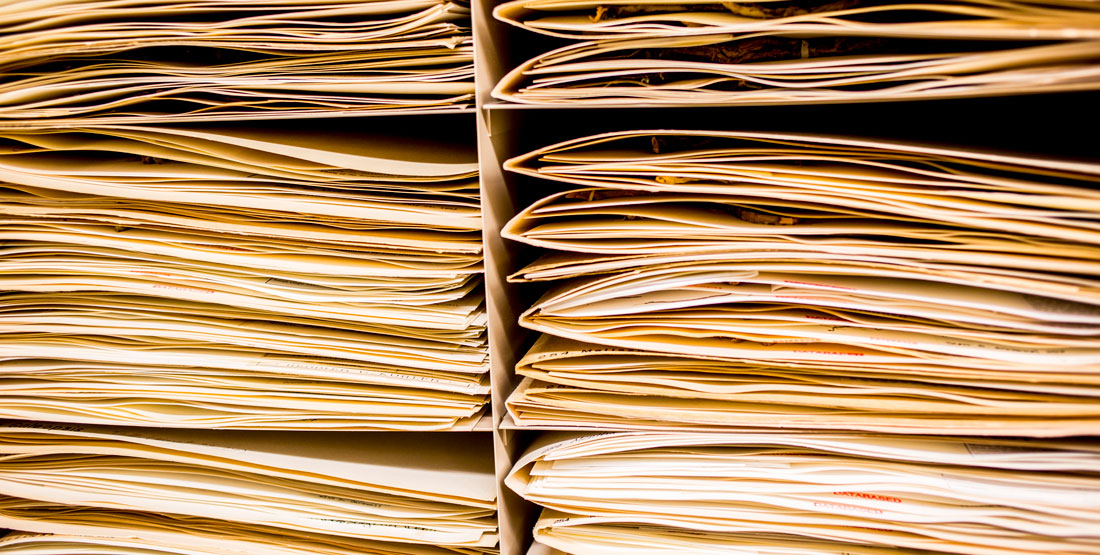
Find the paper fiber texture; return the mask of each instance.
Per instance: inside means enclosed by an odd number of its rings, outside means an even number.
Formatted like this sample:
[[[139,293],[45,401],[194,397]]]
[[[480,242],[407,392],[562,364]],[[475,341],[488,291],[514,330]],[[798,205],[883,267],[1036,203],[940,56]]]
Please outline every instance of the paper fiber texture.
[[[902,437],[889,435],[824,433],[810,434],[665,434],[637,432],[593,435],[547,435],[522,456],[506,481],[513,490],[548,509],[536,527],[536,540],[576,553],[625,552],[678,552],[689,547],[705,553],[741,548],[748,552],[865,553],[1088,553],[1096,550],[1094,506],[1096,444],[1086,441],[999,440],[947,437]]]
[[[50,503],[214,518],[238,523],[377,540],[481,546],[495,546],[495,483],[490,461],[482,456],[485,450],[470,448],[474,438],[448,434],[426,443],[424,435],[354,435],[317,432],[303,433],[159,430],[71,425],[29,424],[10,420],[4,424],[3,460],[0,464],[0,490],[6,495]]]
[[[0,7],[0,68],[15,77],[0,87],[0,126],[66,127],[91,122],[133,123],[318,117],[444,110],[471,106],[473,93],[472,49],[468,5],[445,1],[413,0],[247,3],[211,1],[106,2],[88,1],[62,3],[21,0]]]
[[[36,420],[197,428],[379,430],[471,429],[482,416],[489,396],[476,153],[454,137],[427,138],[418,125],[376,125],[372,134],[312,125],[288,126],[254,123],[169,126],[117,125],[1,132],[0,187],[0,290],[0,368],[0,416]]]
[[[1051,43],[941,40],[868,36],[792,36],[782,32],[758,32],[612,39],[571,44],[537,56],[509,71],[495,86],[491,95],[500,100],[525,104],[562,105],[751,105],[834,103],[913,100],[1094,90],[1100,87],[1100,73],[1095,64],[1100,55],[1100,40],[1082,40]]]
[[[1095,164],[874,140],[767,133],[656,130],[619,132],[567,141],[507,161],[508,170],[585,187],[546,196],[521,211],[501,232],[507,238],[552,250],[511,276],[512,281],[551,282],[544,295],[519,316],[521,325],[543,333],[515,370],[525,378],[506,404],[519,425],[698,429],[762,427],[1016,436],[1067,436],[1093,433],[1098,424],[1096,371],[1100,362],[1100,275],[1096,185],[1100,170]]]
[[[977,38],[996,39],[1050,40],[1100,38],[1100,17],[1091,1],[1024,2],[1006,1],[981,2],[959,1],[928,3],[879,3],[855,1],[804,3],[777,0],[751,3],[705,0],[673,4],[656,0],[511,0],[494,8],[494,15],[501,20],[528,30],[553,36],[596,39],[650,36],[666,36],[773,31],[821,35],[858,35],[918,37],[968,40]]]

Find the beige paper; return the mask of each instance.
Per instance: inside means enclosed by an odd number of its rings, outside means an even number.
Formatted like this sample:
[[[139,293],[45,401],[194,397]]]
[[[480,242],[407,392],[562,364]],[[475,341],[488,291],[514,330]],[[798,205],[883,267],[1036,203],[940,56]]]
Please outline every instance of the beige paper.
[[[7,372],[0,381],[4,417],[47,421],[191,428],[366,430],[470,430],[480,424],[489,400],[479,190],[475,152],[444,125],[432,139],[424,136],[426,122],[376,125],[369,134],[304,123],[290,127],[256,122],[175,126],[122,125],[92,126],[87,121],[78,126],[0,131],[0,172],[8,182],[0,191],[0,254],[7,263],[0,268],[1,351]],[[319,8],[313,15],[323,20],[367,12],[384,14],[435,7],[420,1]],[[139,6],[113,2],[80,14],[58,15],[58,22],[105,17],[126,21]],[[215,4],[192,4],[196,14],[225,13]],[[244,24],[264,26],[273,12],[260,10],[259,20]],[[419,19],[394,24],[417,27]]]
[[[296,132],[255,125],[195,130],[126,126],[68,131],[9,132],[1,134],[12,149],[0,157],[0,176],[27,194],[58,199],[58,193],[43,193],[42,188],[77,194],[121,197],[136,201],[182,203],[224,207],[246,213],[250,210],[314,214],[337,221],[352,219],[359,225],[370,223],[408,228],[474,231],[480,229],[480,207],[476,200],[476,155],[458,138],[427,141],[414,130],[382,129],[393,133],[370,136],[328,131],[303,125]]]
[[[776,2],[741,3],[706,0],[672,5],[656,0],[629,1],[555,0],[513,0],[499,5],[493,10],[496,18],[531,31],[568,38],[615,38],[629,36],[679,36],[722,32],[737,33],[764,31],[786,31],[819,35],[842,34],[936,38],[986,38],[1031,40],[1100,38],[1100,19],[1087,1],[1025,2],[1008,1],[875,4],[863,3],[826,4],[811,6],[791,6]]]
[[[805,134],[671,130],[612,132],[551,145],[505,162],[506,169],[538,177],[589,186],[670,194],[727,195],[769,206],[758,198],[796,206],[820,206],[822,210],[843,214],[879,213],[901,224],[916,220],[938,220],[950,225],[1095,243],[1097,224],[1092,216],[1100,198],[1092,185],[1100,181],[1100,168],[1095,163],[1009,155],[995,152],[860,138],[810,136]]]
[[[555,281],[520,318],[521,325],[544,333],[515,369],[524,378],[505,404],[516,425],[683,430],[782,428],[1047,437],[1091,434],[1097,425],[1095,378],[1100,299],[1095,185],[1100,168],[1091,163],[866,139],[788,134],[664,130],[616,132],[564,141],[509,160],[505,167],[528,176],[586,186],[549,195],[522,210],[502,230],[504,237],[551,250],[509,278],[513,281]]]
[[[460,553],[497,553],[493,548],[481,548],[454,550],[409,544],[399,544],[317,535],[312,535],[299,538],[277,533],[260,533],[250,530],[228,534],[223,525],[212,538],[202,538],[184,533],[171,537],[159,537],[107,536],[96,528],[84,534],[40,533],[12,532],[0,538],[0,552],[11,554],[51,553],[55,555],[96,553],[114,555],[221,555],[230,550],[250,553],[280,555],[304,555],[314,553],[333,555],[367,554],[374,555],[406,554],[413,555],[442,555]],[[132,513],[126,513],[121,517],[130,517]]]
[[[579,189],[551,195],[522,210],[502,230],[503,237],[550,249],[625,254],[664,254],[689,250],[701,253],[736,250],[799,250],[816,253],[822,250],[871,256],[900,256],[930,260],[958,261],[980,259],[1004,265],[1057,264],[1061,262],[1086,269],[1100,254],[1095,244],[1100,237],[1080,215],[1080,207],[1060,213],[1048,208],[1040,217],[1034,208],[1026,209],[1037,216],[1003,205],[972,206],[966,215],[921,214],[918,208],[906,215],[877,210],[852,208],[845,204],[862,204],[858,199],[848,202],[838,194],[804,191],[792,195],[798,200],[762,199],[767,193],[781,197],[794,192],[781,186],[762,187],[748,195],[707,193],[666,193],[605,188]]]
[[[1000,48],[981,43],[952,42],[954,52],[940,52],[937,44],[910,54],[901,46],[885,47],[877,38],[853,37],[792,38],[779,33],[762,32],[743,35],[727,34],[620,39],[572,44],[530,59],[508,72],[492,90],[493,98],[522,104],[587,105],[637,104],[660,105],[750,105],[858,102],[877,100],[907,100],[1093,90],[1100,87],[1100,71],[1095,66],[1100,50],[1096,40],[1038,45],[1027,43]]]
[[[575,434],[543,437],[522,456],[507,479],[508,485],[523,496],[555,511],[537,526],[542,534],[553,536],[552,527],[620,524],[633,527],[637,540],[653,534],[658,545],[700,533],[706,545],[732,535],[778,534],[778,541],[804,544],[813,552],[815,542],[846,542],[869,548],[929,549],[940,552],[998,554],[1029,552],[1088,553],[1096,546],[1090,496],[1092,476],[1076,473],[1096,457],[1096,446],[1089,442],[1057,441],[982,440],[946,437],[902,437],[870,434],[664,434],[635,432],[587,436]],[[606,540],[583,538],[584,529],[569,537],[580,545]]]
[[[420,436],[386,434],[372,439],[312,432],[308,436],[247,432],[197,433],[181,430],[134,430],[74,425],[32,425],[13,422],[6,424],[4,452],[10,454],[0,464],[0,487],[6,494],[49,502],[190,515],[304,531],[392,541],[490,546],[495,545],[495,488],[491,467],[477,449],[465,449],[472,438],[448,435],[424,444]],[[59,464],[67,471],[53,475],[34,470]],[[431,463],[412,465],[411,460]]]
[[[231,7],[213,2],[79,2],[75,7],[42,2],[18,3],[1,15],[0,67],[20,78],[0,87],[0,118],[17,127],[67,127],[89,121],[128,123],[317,117],[464,109],[472,106],[473,74],[468,7],[453,2],[396,0],[365,3],[336,2],[323,5],[308,1]]]

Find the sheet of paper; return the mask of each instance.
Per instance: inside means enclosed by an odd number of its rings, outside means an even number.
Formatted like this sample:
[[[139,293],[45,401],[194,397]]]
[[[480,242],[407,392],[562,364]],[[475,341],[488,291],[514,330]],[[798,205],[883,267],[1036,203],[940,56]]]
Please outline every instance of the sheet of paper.
[[[382,540],[491,547],[495,542],[495,482],[490,462],[469,446],[473,438],[450,434],[427,443],[422,436],[391,434],[369,436],[314,432],[305,433],[195,432],[184,430],[119,428],[73,425],[30,424],[8,420],[0,450],[7,455],[0,464],[0,488],[8,495],[51,503],[187,515],[296,530]]]
[[[18,2],[1,16],[0,67],[19,77],[0,86],[0,119],[11,126],[65,128],[89,122],[130,123],[319,117],[424,111],[452,111],[473,106],[473,67],[468,5],[446,1],[393,0],[365,3],[278,2],[265,5],[229,6],[223,3],[166,1],[150,2],[78,2],[69,6],[48,2]]]
[[[821,212],[807,214],[791,213],[792,220],[777,220],[773,226],[795,234],[816,216],[860,214],[859,224],[885,223],[895,225],[924,221],[997,232],[1056,238],[1069,241],[1096,243],[1095,209],[1100,198],[1092,185],[1100,181],[1100,167],[1093,163],[1068,160],[1045,160],[994,152],[970,151],[935,145],[909,144],[861,138],[822,137],[785,133],[644,130],[609,133],[551,145],[507,161],[504,167],[524,174],[593,187],[645,191],[669,195],[682,194],[725,196],[730,203],[751,201],[740,209],[752,223],[767,225],[778,206],[779,214],[794,207],[810,207]],[[627,193],[616,200],[612,192],[591,200],[634,207],[645,202],[645,193],[634,202]],[[956,241],[968,240],[962,234]]]
[[[1086,372],[1100,362],[1095,347],[1097,303],[1075,302],[979,287],[900,279],[877,280],[869,277],[832,278],[825,273],[768,274],[762,265],[738,273],[725,269],[710,273],[704,267],[660,269],[577,280],[551,290],[520,318],[522,325],[556,335],[603,344],[676,352],[723,353],[727,356],[750,349],[797,352],[828,354],[847,360],[866,357],[869,365],[890,354],[942,361],[950,365],[972,367],[1019,367],[1022,371],[1038,363],[1070,371]],[[850,347],[833,354],[831,344]],[[676,351],[681,343],[694,351]]]
[[[784,31],[820,35],[838,34],[940,38],[989,38],[1030,40],[1100,38],[1100,21],[1087,2],[1044,2],[1026,3],[1014,1],[886,4],[859,2],[793,7],[770,1],[750,3],[704,0],[670,5],[659,0],[626,1],[560,0],[513,0],[499,5],[493,10],[496,18],[532,31],[558,37],[602,39],[630,36],[677,36],[729,32]]]
[[[1094,442],[1038,440],[982,440],[946,437],[904,437],[870,434],[809,433],[719,433],[669,434],[637,432],[590,435],[553,433],[539,440],[518,460],[506,483],[526,498],[550,509],[535,529],[553,545],[595,546],[626,534],[637,541],[651,536],[661,549],[672,550],[696,534],[711,548],[750,539],[763,533],[794,549],[804,544],[809,553],[827,549],[819,542],[839,542],[874,549],[932,549],[940,552],[1005,554],[1053,549],[1067,553],[1086,553],[1100,540],[1087,532],[1094,518],[1088,508],[1092,476],[1076,473],[1098,455]],[[1075,530],[1073,539],[1067,539],[1060,530]],[[579,527],[556,536],[561,527]],[[610,526],[611,538],[599,535]]]
[[[997,403],[982,399],[971,405],[965,393],[982,390],[977,385],[944,401],[926,393],[930,390],[945,394],[943,386],[909,387],[903,382],[878,385],[882,382],[864,378],[860,388],[812,387],[809,392],[762,378],[760,383],[744,387],[752,392],[727,394],[723,396],[676,392],[667,387],[607,386],[588,380],[576,380],[573,386],[554,383],[564,381],[557,377],[549,382],[525,379],[508,400],[507,407],[515,422],[527,426],[698,431],[786,428],[829,430],[857,430],[909,434],[943,433],[988,436],[1019,436],[1058,437],[1090,433],[1100,422],[1095,412],[1096,397],[1048,396],[1013,399],[1009,390]],[[822,400],[827,395],[839,397]]]
[[[505,404],[517,425],[696,430],[764,427],[985,435],[1068,436],[1095,430],[1100,294],[1095,188],[1100,168],[1092,163],[867,139],[790,134],[666,130],[618,132],[569,140],[508,160],[506,168],[528,176],[585,186],[537,199],[504,226],[504,237],[550,250],[509,279],[552,283],[520,318],[521,325],[544,333],[515,369],[525,378]]]
[[[861,210],[850,207],[861,202],[822,192],[803,191],[797,201],[764,199],[767,194],[784,196],[791,191],[782,186],[759,189],[759,196],[709,193],[665,193],[604,188],[581,189],[550,195],[518,213],[501,232],[504,237],[547,248],[583,252],[634,254],[661,254],[690,250],[702,253],[737,249],[826,251],[869,256],[900,256],[930,260],[959,261],[981,257],[1000,264],[1021,267],[1030,262],[1063,260],[1084,269],[1100,255],[1094,245],[1100,238],[1080,206],[1058,212],[1044,207],[1039,223],[1017,206],[992,205],[967,207],[973,211],[963,219],[952,215],[888,213],[882,210]],[[720,162],[708,162],[714,167],[722,167]],[[922,197],[927,198],[929,189],[926,185]],[[623,167],[622,175],[634,171]]]
[[[0,364],[12,371],[0,378],[1,417],[46,421],[192,428],[370,430],[469,430],[480,423],[489,401],[478,169],[475,150],[459,136],[466,130],[450,123],[380,123],[366,133],[332,124],[245,121],[150,126],[146,122],[106,125],[92,118],[76,125],[17,129],[1,125],[0,254],[0,309],[6,325],[0,332]],[[96,33],[105,17],[125,36],[127,22],[157,36],[167,10],[180,9],[210,23],[208,39],[227,42],[236,26],[301,40],[302,27],[277,15],[298,9],[323,26],[341,20],[313,54],[334,57],[330,70],[338,73],[356,52],[328,51],[348,32],[390,44],[361,51],[381,70],[416,66],[380,57],[396,37],[425,32],[425,25],[451,34],[467,9],[418,0],[323,7],[311,2],[255,7],[247,21],[216,23],[229,12],[215,3],[105,3],[77,12],[36,1],[44,20],[13,23],[12,33],[26,32],[45,40],[66,20],[72,33]],[[423,54],[421,47],[400,48],[403,57]],[[395,21],[370,24],[371,13]],[[41,86],[63,86],[67,81],[48,81]],[[271,70],[294,70],[276,63]]]
[[[861,36],[793,38],[781,32],[764,31],[742,34],[691,35],[614,39],[571,44],[532,58],[508,72],[491,91],[495,99],[524,104],[587,105],[638,103],[657,105],[709,104],[740,105],[796,104],[928,99],[1094,90],[1100,86],[1100,72],[1094,65],[1100,51],[1095,40],[1036,45],[1030,42],[997,47],[981,41],[951,41],[954,52],[944,52],[937,43],[913,53],[900,45],[913,41]]]
[[[375,136],[336,132],[323,139],[320,128],[305,126],[296,134],[280,128],[236,125],[224,128],[152,129],[136,126],[72,130],[0,133],[12,149],[0,157],[0,177],[39,197],[57,197],[35,189],[63,191],[80,195],[105,195],[142,201],[173,202],[229,207],[244,212],[251,210],[293,212],[321,215],[327,220],[353,219],[413,227],[475,231],[480,229],[479,205],[471,195],[476,194],[476,158],[472,149],[457,140],[426,140],[415,132],[384,128]],[[465,197],[452,194],[452,190],[467,191]]]
[[[254,527],[233,527],[222,525],[215,530],[201,530],[188,529],[171,533],[127,530],[120,535],[108,535],[103,526],[96,526],[82,533],[46,533],[12,532],[0,538],[0,552],[27,555],[36,553],[60,555],[97,553],[107,555],[221,555],[228,552],[269,553],[276,555],[305,555],[313,553],[327,555],[391,554],[412,555],[453,555],[457,553],[495,553],[493,548],[466,548],[458,550],[423,545],[382,542],[317,534],[292,535],[281,531],[272,531]],[[140,513],[126,512],[113,517],[129,519]],[[37,522],[13,521],[19,525],[42,526]],[[171,525],[173,521],[163,518],[155,523],[162,525]],[[203,524],[190,521],[189,525]]]

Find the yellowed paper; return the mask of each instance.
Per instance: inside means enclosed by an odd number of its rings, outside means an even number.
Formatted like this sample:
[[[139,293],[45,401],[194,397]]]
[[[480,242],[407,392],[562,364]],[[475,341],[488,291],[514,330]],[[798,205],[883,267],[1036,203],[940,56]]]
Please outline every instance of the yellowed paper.
[[[736,549],[736,544],[764,534],[790,547],[819,553],[845,549],[827,542],[853,544],[872,553],[930,549],[938,552],[1000,554],[1028,552],[1087,553],[1095,548],[1090,477],[1076,473],[1096,458],[1096,446],[1088,442],[996,440],[944,437],[902,437],[872,434],[810,433],[785,432],[780,434],[658,433],[562,434],[543,436],[520,458],[506,482],[514,491],[552,511],[535,527],[552,545],[596,546],[626,532],[615,525],[633,528],[628,537],[640,542],[651,536],[660,548],[672,552],[698,535],[705,549]],[[557,529],[573,526],[579,528],[556,537]],[[611,538],[598,536],[603,529],[612,533]]]
[[[862,34],[931,38],[986,38],[1034,40],[1100,38],[1100,19],[1087,1],[1050,2],[1016,2],[1012,1],[873,4],[869,3],[826,4],[818,6],[787,6],[777,2],[740,3],[706,0],[672,5],[658,0],[627,1],[557,0],[514,0],[497,5],[493,15],[502,21],[544,34],[569,38],[615,38],[629,36],[677,36],[724,32],[741,33],[768,30],[824,35],[833,34]]]
[[[451,434],[426,444],[417,436],[382,435],[369,442],[361,435],[349,445],[350,435],[314,433],[301,437],[246,432],[196,433],[180,430],[134,430],[74,425],[35,425],[7,422],[1,451],[22,457],[6,457],[0,467],[0,487],[5,494],[47,502],[119,509],[182,514],[278,528],[379,540],[491,547],[495,542],[495,488],[491,466],[478,450],[464,449],[472,439]],[[32,471],[39,464],[61,463],[67,471],[52,476]],[[432,460],[432,464],[414,468],[410,460]]]
[[[491,93],[496,99],[525,104],[583,105],[647,104],[652,105],[744,105],[801,104],[975,97],[1030,93],[1094,90],[1100,86],[1100,70],[1095,69],[1100,47],[1095,40],[1036,45],[1029,43],[1006,47],[994,47],[982,42],[950,42],[958,50],[944,53],[933,47],[929,53],[908,53],[901,48],[889,49],[872,38],[848,37],[838,51],[834,37],[792,38],[780,32],[760,33],[630,38],[574,43],[528,60],[502,77]],[[782,51],[782,56],[755,58],[754,51]]]

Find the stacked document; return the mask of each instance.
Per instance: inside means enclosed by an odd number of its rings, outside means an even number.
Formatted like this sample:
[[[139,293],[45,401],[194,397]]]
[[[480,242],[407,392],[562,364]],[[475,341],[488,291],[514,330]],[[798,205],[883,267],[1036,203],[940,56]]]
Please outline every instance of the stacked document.
[[[502,21],[532,31],[558,37],[582,39],[604,39],[629,37],[697,35],[704,33],[745,33],[763,31],[784,31],[827,35],[904,36],[935,38],[1044,39],[1100,39],[1100,14],[1090,2],[1080,0],[992,1],[955,0],[924,3],[872,2],[861,0],[818,3],[772,0],[751,3],[716,0],[694,0],[673,4],[656,0],[512,0],[496,6],[493,14]]]
[[[488,376],[476,153],[457,139],[427,140],[416,125],[374,126],[376,134],[347,133],[313,124],[293,126],[203,124],[175,127],[128,125],[0,132],[0,258],[0,416],[38,420],[182,427],[425,430],[470,427],[488,403]]]
[[[207,541],[193,532],[187,536],[160,534],[143,535],[136,537],[129,532],[120,536],[106,536],[98,532],[63,534],[59,533],[43,534],[12,531],[0,537],[0,553],[7,555],[164,555],[223,555],[227,553],[287,555],[471,555],[496,552],[485,549],[379,542],[314,534],[291,535],[270,533],[250,534],[241,539],[235,530],[228,532],[220,522],[218,526],[203,531],[216,537],[217,541]],[[178,519],[165,519],[174,524]],[[131,511],[122,517],[129,518]]]
[[[634,432],[579,437],[559,434],[544,436],[519,460],[506,482],[514,491],[546,508],[536,526],[535,540],[573,554],[737,553],[792,554],[928,555],[942,553],[985,555],[1049,554],[1080,555],[1100,552],[1099,474],[1100,446],[1095,441],[970,439],[866,434],[740,433],[669,434]]]
[[[538,33],[585,40],[537,56],[510,71],[492,91],[496,98],[513,102],[539,104],[599,104],[633,102],[656,104],[761,104],[904,100],[1100,89],[1100,11],[1091,0],[955,0],[931,3],[905,3],[858,0],[814,3],[777,0],[758,2],[695,1],[680,3],[640,0],[511,0],[493,10],[498,19]]]
[[[355,115],[378,112],[434,111],[472,106],[473,78],[469,6],[447,0],[304,0],[227,2],[223,0],[10,0],[0,7],[0,68],[6,77],[0,88],[0,123],[34,119],[35,124],[73,125],[89,121],[137,122]]]
[[[233,553],[326,554],[381,553],[425,555],[492,553],[497,542],[493,462],[482,454],[491,448],[486,435],[448,434],[426,441],[424,434],[351,434],[335,432],[282,432],[153,430],[79,425],[53,426],[6,421],[0,424],[0,526],[26,531],[0,539],[0,553]]]
[[[0,554],[220,555],[479,555],[499,552],[492,439],[485,434],[363,434],[350,431],[462,431],[478,427],[489,397],[478,164],[468,115],[474,92],[470,7],[465,0],[13,0],[0,3],[0,357],[0,527],[14,531],[0,538]]]
[[[993,435],[1063,436],[1094,433],[1100,426],[1100,184],[1100,165],[894,142],[787,134],[695,131],[630,131],[583,138],[547,147],[509,161],[505,166],[522,174],[583,186],[536,201],[506,225],[505,237],[555,250],[512,276],[513,281],[553,282],[547,293],[520,317],[521,325],[544,333],[516,369],[527,378],[507,403],[518,424],[672,428],[752,426]]]

